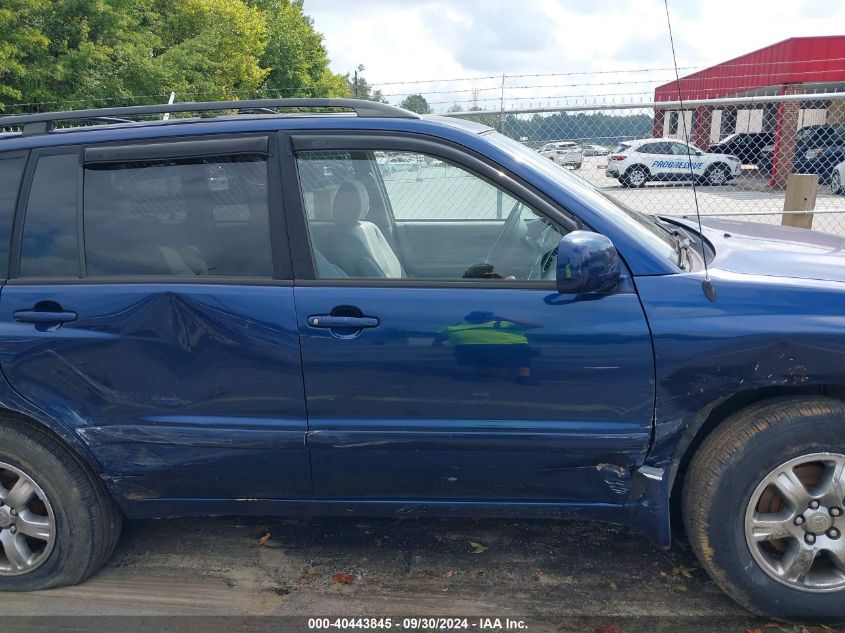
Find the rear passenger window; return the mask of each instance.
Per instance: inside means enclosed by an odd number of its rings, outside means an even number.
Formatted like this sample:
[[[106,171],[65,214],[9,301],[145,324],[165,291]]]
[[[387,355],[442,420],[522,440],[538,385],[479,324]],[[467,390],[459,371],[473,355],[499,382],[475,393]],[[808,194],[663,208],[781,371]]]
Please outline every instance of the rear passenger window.
[[[22,176],[25,164],[25,157],[16,157],[12,158],[0,158],[0,278],[7,278],[8,264],[12,222]]]
[[[23,230],[20,263],[20,277],[79,277],[79,267],[77,228],[77,188],[79,157],[75,153],[39,157],[36,165],[28,199]]]
[[[265,156],[258,154],[86,165],[83,210],[87,276],[206,276],[273,277],[269,227],[267,162]]]

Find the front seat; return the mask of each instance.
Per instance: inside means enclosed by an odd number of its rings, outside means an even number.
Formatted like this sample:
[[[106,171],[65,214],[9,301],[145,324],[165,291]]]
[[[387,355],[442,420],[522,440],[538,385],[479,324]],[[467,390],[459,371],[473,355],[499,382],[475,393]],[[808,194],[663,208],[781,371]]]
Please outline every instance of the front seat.
[[[335,194],[332,207],[331,252],[332,262],[343,270],[349,277],[368,277],[405,278],[406,274],[399,260],[378,226],[364,219],[369,213],[369,196],[365,186],[359,180],[347,180],[340,185]]]

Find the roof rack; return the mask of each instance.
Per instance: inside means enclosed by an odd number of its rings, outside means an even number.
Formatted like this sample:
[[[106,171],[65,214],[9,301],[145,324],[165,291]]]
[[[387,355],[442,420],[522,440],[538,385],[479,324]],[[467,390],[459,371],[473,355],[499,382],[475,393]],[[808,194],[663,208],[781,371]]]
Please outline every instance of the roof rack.
[[[22,135],[43,134],[52,131],[54,122],[83,120],[96,121],[123,122],[114,119],[132,116],[184,112],[201,112],[221,110],[232,110],[274,113],[276,108],[291,109],[303,108],[342,109],[353,110],[358,117],[375,118],[419,118],[416,114],[398,107],[383,103],[356,99],[312,98],[284,98],[282,99],[265,99],[159,104],[89,109],[72,111],[0,116],[0,127],[23,126]]]

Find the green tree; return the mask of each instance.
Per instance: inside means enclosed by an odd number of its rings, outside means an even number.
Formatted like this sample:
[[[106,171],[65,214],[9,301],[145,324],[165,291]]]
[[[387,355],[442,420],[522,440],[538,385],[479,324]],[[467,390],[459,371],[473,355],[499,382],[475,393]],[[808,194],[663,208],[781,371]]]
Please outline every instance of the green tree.
[[[329,59],[321,34],[315,30],[312,19],[303,12],[302,0],[250,0],[251,4],[264,13],[267,44],[261,57],[261,66],[270,70],[262,87],[267,91],[285,97],[303,97],[307,96],[336,97],[348,96],[349,92],[344,76],[333,73],[329,70]]]
[[[235,98],[252,95],[264,82],[271,69],[261,67],[261,58],[267,43],[266,17],[262,11],[239,0],[181,0],[174,2],[159,0],[161,4],[161,26],[160,30],[161,52],[154,55],[159,68],[167,79],[167,92],[174,90],[178,95],[193,96],[207,100]]]
[[[416,94],[410,94],[400,104],[401,107],[419,114],[427,114],[431,112],[431,110],[427,101],[422,95]]]
[[[314,30],[312,20],[303,13],[301,0],[5,0],[0,7],[0,111],[5,104],[26,102],[16,110],[29,111],[163,101],[172,90],[179,100],[246,98],[257,94],[279,96],[348,96],[349,88],[345,77],[331,72],[322,36]]]
[[[7,0],[6,5],[0,8],[0,110],[3,110],[2,100],[19,100],[24,98],[23,90],[28,83],[34,81],[33,70],[27,62],[45,55],[49,44],[48,38],[36,24],[36,4],[27,0]]]

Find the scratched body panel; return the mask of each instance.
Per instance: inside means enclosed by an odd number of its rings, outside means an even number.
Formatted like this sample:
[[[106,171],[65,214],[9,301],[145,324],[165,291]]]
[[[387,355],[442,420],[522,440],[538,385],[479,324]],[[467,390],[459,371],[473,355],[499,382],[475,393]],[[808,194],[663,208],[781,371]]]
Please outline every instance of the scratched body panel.
[[[304,287],[295,289],[302,342],[314,492],[317,497],[437,499],[583,500],[622,503],[631,469],[642,463],[650,439],[654,389],[651,341],[639,301],[633,291],[591,299],[565,298],[548,290]],[[358,306],[367,313],[379,315],[381,325],[353,339],[340,340],[327,330],[307,327],[307,315],[329,312],[337,304]],[[475,338],[458,336],[475,325],[485,330]],[[506,324],[521,324],[518,332]]]

